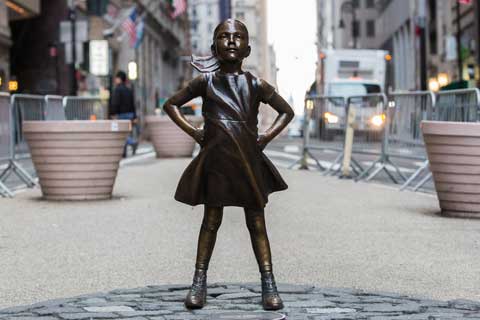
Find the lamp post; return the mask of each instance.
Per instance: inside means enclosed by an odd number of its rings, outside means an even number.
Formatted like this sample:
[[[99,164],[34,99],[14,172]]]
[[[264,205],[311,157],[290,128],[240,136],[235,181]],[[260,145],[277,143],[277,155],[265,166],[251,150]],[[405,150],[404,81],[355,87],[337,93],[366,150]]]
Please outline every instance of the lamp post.
[[[353,41],[353,48],[356,49],[357,47],[357,38],[358,34],[357,30],[357,26],[356,21],[357,23],[356,14],[356,6],[353,1],[346,1],[344,2],[343,2],[340,8],[340,17],[339,28],[341,29],[345,28],[345,24],[343,19],[342,18],[342,13],[344,12],[351,13],[352,17],[352,24],[351,29]]]

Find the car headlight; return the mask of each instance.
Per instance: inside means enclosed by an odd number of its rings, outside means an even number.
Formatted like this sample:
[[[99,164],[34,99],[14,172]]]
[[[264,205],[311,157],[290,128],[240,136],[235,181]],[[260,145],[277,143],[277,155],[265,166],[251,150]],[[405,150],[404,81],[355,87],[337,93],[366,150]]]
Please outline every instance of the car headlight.
[[[371,124],[377,127],[380,127],[384,125],[385,121],[385,115],[383,114],[379,115],[376,115],[371,118],[370,121]]]
[[[324,114],[324,118],[328,124],[334,124],[338,123],[339,119],[338,116],[335,115],[329,112],[325,112]]]

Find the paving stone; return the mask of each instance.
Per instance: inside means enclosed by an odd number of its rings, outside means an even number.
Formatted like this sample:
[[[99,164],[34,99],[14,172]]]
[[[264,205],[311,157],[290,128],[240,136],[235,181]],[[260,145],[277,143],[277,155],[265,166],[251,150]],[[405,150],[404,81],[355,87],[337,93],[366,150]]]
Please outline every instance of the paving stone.
[[[82,305],[93,306],[101,306],[107,303],[108,303],[106,299],[102,298],[89,298],[82,300],[78,303]]]
[[[155,289],[155,287],[154,286],[150,286],[145,288],[144,287],[140,288],[124,289],[118,289],[110,291],[109,294],[120,295],[138,294],[145,293],[160,291],[163,291],[160,289]],[[168,291],[168,288],[165,288],[164,291]]]
[[[85,310],[89,312],[118,312],[133,311],[135,310],[130,307],[126,306],[108,306],[104,307],[84,307]]]
[[[0,310],[0,315],[3,314],[12,314],[21,313],[35,308],[31,306],[18,306],[16,307],[12,307]]]
[[[142,299],[142,296],[139,294],[130,294],[126,295],[120,295],[114,296],[109,299],[112,301],[134,301],[138,299]]]
[[[90,319],[90,318],[94,319],[98,318],[105,319],[110,319],[119,318],[119,316],[113,313],[100,313],[87,312],[83,313],[71,313],[59,314],[59,317],[63,319],[69,320]]]
[[[284,302],[285,306],[290,307],[296,307],[300,308],[315,307],[319,308],[328,307],[332,307],[336,306],[336,304],[327,300],[301,300],[303,301]]]
[[[50,315],[64,313],[80,313],[85,311],[81,308],[75,307],[47,307],[43,308],[34,310],[35,313],[43,316],[46,315]]]
[[[257,297],[262,296],[258,293],[256,293],[249,291],[244,291],[246,292],[233,293],[229,294],[225,294],[221,295],[216,298],[218,300],[222,300],[239,299],[246,298]]]
[[[352,313],[357,311],[355,309],[347,308],[306,308],[306,312],[310,314],[318,314],[345,313]]]
[[[127,311],[115,312],[118,314],[122,317],[130,318],[131,317],[138,317],[149,316],[147,317],[155,316],[173,314],[173,310],[156,310],[154,311]]]
[[[230,289],[223,287],[219,287],[215,288],[209,289],[207,291],[208,296],[212,296],[215,297],[219,296],[223,294],[228,294],[237,293],[242,290],[240,288],[240,287],[232,289]]]
[[[387,312],[398,311],[408,313],[415,313],[420,311],[421,306],[418,304],[410,303],[412,304],[405,304],[395,305],[384,303],[380,303],[382,304],[370,304],[366,305],[363,309],[363,311],[377,312]]]
[[[361,319],[366,319],[368,318],[364,318],[356,314],[349,314],[333,313],[335,314],[325,315],[315,316],[311,319],[316,320],[347,320],[356,319],[354,320]]]
[[[54,317],[42,316],[20,316],[16,317],[10,317],[5,319],[20,320],[58,320],[58,319]]]

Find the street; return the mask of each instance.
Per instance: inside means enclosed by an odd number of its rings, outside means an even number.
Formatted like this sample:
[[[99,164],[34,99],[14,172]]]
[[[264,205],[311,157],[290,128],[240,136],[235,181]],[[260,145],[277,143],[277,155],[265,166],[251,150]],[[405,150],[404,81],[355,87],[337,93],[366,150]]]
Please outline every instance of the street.
[[[460,298],[480,300],[478,290],[480,267],[478,234],[480,230],[480,221],[444,218],[437,215],[439,210],[436,197],[427,194],[398,191],[390,187],[372,183],[355,183],[332,177],[324,177],[315,172],[280,169],[290,188],[286,192],[273,194],[266,209],[277,282],[314,284],[323,287],[342,287],[405,293],[428,298],[447,299]],[[202,207],[189,207],[175,201],[173,195],[178,180],[189,159],[172,159],[158,160],[148,154],[121,167],[112,200],[95,202],[48,202],[41,200],[39,188],[19,193],[15,199],[0,199],[2,211],[0,277],[0,307],[25,304],[48,299],[120,288],[128,288],[149,285],[190,282],[193,271],[197,237],[202,215]],[[242,211],[227,207],[209,272],[209,282],[258,282],[258,273]]]

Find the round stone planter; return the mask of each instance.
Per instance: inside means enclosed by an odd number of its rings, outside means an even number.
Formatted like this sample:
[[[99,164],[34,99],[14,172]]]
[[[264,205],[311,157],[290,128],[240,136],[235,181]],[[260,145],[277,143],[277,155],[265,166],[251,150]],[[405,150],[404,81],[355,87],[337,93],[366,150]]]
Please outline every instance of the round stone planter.
[[[480,123],[449,122],[435,121],[424,121],[422,124],[422,130],[430,164],[430,169],[433,174],[435,185],[443,215],[459,217],[473,217],[480,218]]]
[[[178,157],[191,157],[195,146],[195,141],[175,124],[168,116],[147,116],[146,119],[149,135],[155,150],[157,158]],[[187,120],[195,126],[200,127],[203,122],[203,118],[198,116],[186,116]]]
[[[46,200],[92,200],[109,199],[112,195],[113,188],[127,135],[131,130],[130,120],[103,120],[101,121],[23,121],[23,131],[31,152],[32,158],[39,180],[43,196]]]

